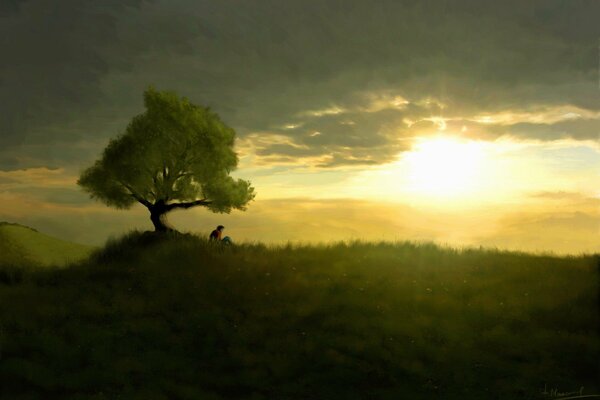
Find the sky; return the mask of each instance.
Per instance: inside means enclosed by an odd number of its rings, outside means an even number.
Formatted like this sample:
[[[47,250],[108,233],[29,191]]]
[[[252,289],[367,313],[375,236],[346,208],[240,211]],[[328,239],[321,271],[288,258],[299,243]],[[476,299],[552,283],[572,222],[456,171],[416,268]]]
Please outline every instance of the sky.
[[[205,234],[221,223],[234,241],[260,241],[272,243],[353,240],[431,241],[452,246],[480,246],[539,252],[571,253],[600,252],[600,7],[599,0],[487,0],[299,1],[86,0],[42,1],[1,0],[0,13],[0,220],[22,223],[66,240],[98,245],[131,229],[152,229],[148,213],[142,206],[116,211],[90,199],[75,183],[80,173],[98,158],[109,139],[123,132],[130,119],[143,111],[142,92],[149,86],[173,91],[217,112],[237,132],[235,148],[241,160],[233,176],[251,180],[258,194],[247,210],[215,215],[202,208],[174,212],[170,221],[181,230]]]

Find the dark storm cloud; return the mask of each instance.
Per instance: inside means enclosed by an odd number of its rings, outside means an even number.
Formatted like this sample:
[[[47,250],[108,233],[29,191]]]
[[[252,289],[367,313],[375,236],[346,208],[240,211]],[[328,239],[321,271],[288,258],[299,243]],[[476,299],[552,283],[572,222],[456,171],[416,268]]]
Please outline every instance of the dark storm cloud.
[[[597,43],[600,27],[595,20],[600,13],[600,2],[594,1],[417,1],[263,1],[259,2],[207,1],[99,2],[70,0],[58,2],[34,1],[5,2],[0,10],[0,105],[4,113],[0,123],[0,168],[9,169],[36,165],[89,164],[109,138],[123,130],[130,117],[141,111],[141,93],[149,84],[177,91],[197,102],[211,106],[244,137],[258,131],[283,134],[304,149],[302,154],[329,156],[331,163],[384,162],[407,145],[398,139],[414,136],[419,124],[408,129],[402,118],[416,121],[427,116],[455,116],[528,108],[534,105],[570,104],[585,109],[598,109],[597,68]],[[377,112],[368,109],[368,95],[384,92],[410,101],[405,107]],[[299,151],[278,147],[261,149],[263,156],[285,157]],[[79,146],[92,138],[97,147],[82,152],[65,150],[69,144]],[[50,154],[64,153],[64,159],[35,152],[36,146],[59,147]],[[331,110],[333,106],[347,111],[334,114],[312,115],[306,111]],[[517,135],[537,137],[545,133],[519,129]],[[280,129],[287,124],[300,124],[298,129]],[[435,101],[444,104],[444,109],[435,109]],[[572,137],[589,137],[584,131]],[[434,100],[427,106],[420,103],[428,99]],[[309,136],[314,128],[320,135]]]
[[[103,95],[97,82],[111,70],[111,61],[105,58],[103,51],[118,39],[115,29],[117,16],[129,4],[134,4],[138,1],[112,1],[102,2],[102,7],[91,1],[68,0],[59,2],[35,1],[14,1],[3,7],[0,22],[1,51],[0,66],[0,102],[4,115],[0,122],[3,145],[16,145],[26,142],[48,142],[53,139],[45,136],[51,127],[60,126],[63,133],[69,130],[68,124],[74,120],[76,116],[100,103]],[[65,139],[59,132],[58,139]]]

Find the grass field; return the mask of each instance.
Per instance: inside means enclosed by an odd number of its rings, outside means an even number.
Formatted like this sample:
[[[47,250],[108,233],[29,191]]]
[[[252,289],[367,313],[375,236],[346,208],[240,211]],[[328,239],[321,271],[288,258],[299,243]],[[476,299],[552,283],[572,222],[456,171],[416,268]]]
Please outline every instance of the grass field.
[[[94,253],[90,259],[62,269],[3,266],[0,271],[0,399],[466,399],[550,399],[553,391],[599,394],[600,350],[598,303],[599,275],[598,256],[559,257],[483,250],[456,250],[428,244],[400,243],[341,243],[332,245],[267,247],[259,244],[221,248],[192,235],[157,235],[134,232]]]
[[[94,248],[90,246],[83,245],[65,241],[46,235],[28,227],[22,225],[4,222],[0,222],[0,265],[33,264],[40,266],[45,266],[54,265],[63,266],[73,262],[79,261],[88,257]]]

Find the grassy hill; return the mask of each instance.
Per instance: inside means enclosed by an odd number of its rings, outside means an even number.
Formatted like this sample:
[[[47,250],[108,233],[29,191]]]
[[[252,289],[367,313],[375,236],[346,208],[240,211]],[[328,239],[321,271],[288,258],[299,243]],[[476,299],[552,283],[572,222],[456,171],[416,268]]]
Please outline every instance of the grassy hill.
[[[91,253],[94,247],[64,241],[41,233],[34,229],[22,225],[4,222],[0,222],[0,265],[23,265],[21,264],[49,266],[50,265],[63,265],[84,259]]]
[[[306,247],[296,246],[269,248],[259,244],[220,248],[192,235],[131,234],[97,252],[88,260],[64,269],[8,270],[0,274],[0,399],[493,399],[550,399],[550,391],[571,392],[584,387],[583,394],[598,394],[600,344],[598,306],[599,273],[598,256],[559,257],[492,251],[447,249],[425,244],[399,243],[354,243]]]

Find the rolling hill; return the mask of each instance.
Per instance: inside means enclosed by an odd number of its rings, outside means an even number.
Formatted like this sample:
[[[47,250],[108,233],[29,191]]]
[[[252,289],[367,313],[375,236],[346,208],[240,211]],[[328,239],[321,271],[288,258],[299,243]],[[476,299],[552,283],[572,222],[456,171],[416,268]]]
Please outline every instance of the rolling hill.
[[[598,300],[598,256],[560,257],[488,250],[442,248],[432,244],[355,242],[315,246],[266,246],[259,243],[223,247],[192,235],[157,235],[150,233],[134,233],[110,242],[86,260],[66,268],[15,269],[5,274],[0,266],[0,399],[299,399],[348,400],[375,399],[550,399],[555,392],[599,393],[600,351]]]
[[[0,265],[30,265],[47,266],[52,265],[63,266],[69,263],[82,260],[91,254],[94,247],[65,241],[39,232],[32,228],[18,224],[4,222],[0,222]]]

